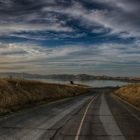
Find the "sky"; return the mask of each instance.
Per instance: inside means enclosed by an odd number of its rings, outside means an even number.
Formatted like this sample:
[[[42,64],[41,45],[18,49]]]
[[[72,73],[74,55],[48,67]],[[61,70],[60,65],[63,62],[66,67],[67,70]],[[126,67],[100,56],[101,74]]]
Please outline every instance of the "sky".
[[[78,74],[83,73],[87,74],[100,75],[125,76],[140,76],[140,4],[140,0],[0,0],[0,72],[23,72],[43,74]]]

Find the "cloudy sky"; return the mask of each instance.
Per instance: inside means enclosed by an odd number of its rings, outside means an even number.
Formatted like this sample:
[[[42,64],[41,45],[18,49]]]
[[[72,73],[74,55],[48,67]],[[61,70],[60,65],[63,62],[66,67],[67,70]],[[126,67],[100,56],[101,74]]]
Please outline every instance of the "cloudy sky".
[[[136,76],[140,76],[140,4],[140,0],[0,0],[0,72],[23,72],[44,74],[63,73],[83,73],[99,75],[103,75]]]

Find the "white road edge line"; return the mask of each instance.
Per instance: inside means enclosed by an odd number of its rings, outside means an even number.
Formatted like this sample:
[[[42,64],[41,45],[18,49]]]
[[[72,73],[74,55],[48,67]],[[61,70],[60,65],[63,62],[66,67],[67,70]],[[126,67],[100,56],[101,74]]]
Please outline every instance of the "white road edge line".
[[[75,140],[79,140],[79,137],[83,124],[84,121],[89,108],[91,104],[97,97],[98,96],[94,96],[87,106],[81,121],[78,129],[76,135]]]

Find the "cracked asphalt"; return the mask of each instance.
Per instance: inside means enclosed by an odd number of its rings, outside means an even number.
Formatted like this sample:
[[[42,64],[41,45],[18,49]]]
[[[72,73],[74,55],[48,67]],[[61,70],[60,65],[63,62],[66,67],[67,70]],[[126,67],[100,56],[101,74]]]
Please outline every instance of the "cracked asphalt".
[[[98,92],[93,90],[89,93],[84,95],[77,96],[73,98],[61,100],[47,105],[41,105],[25,111],[17,113],[6,118],[2,118],[0,121],[0,140],[140,140],[140,115],[138,111],[136,111],[129,106],[125,104],[110,93],[109,90],[100,90],[100,88]]]

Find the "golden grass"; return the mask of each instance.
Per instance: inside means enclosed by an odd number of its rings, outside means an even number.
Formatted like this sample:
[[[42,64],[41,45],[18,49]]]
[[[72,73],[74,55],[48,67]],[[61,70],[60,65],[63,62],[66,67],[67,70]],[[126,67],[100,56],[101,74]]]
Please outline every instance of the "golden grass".
[[[25,106],[26,105],[35,104],[43,101],[46,102],[50,100],[67,97],[78,95],[84,93],[88,92],[88,88],[86,87],[75,85],[69,85],[53,84],[36,81],[27,80],[17,79],[0,79],[0,113],[9,112],[19,109]]]
[[[136,84],[132,84],[122,87],[115,92],[116,96],[117,95],[126,101],[132,104],[138,108],[140,109],[140,83]]]

